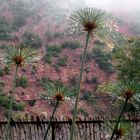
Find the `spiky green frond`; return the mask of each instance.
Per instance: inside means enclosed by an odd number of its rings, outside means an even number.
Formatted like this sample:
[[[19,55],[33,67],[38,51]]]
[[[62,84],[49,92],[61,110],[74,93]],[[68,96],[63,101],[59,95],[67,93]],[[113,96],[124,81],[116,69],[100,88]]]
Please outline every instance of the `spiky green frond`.
[[[120,121],[116,130],[115,135],[116,135],[120,137],[124,136],[127,137],[128,135],[132,130],[132,126],[130,122]],[[105,125],[109,130],[110,131],[112,132],[115,126],[115,122],[111,121],[107,121],[106,123],[105,121]]]
[[[108,36],[109,34],[110,36],[111,32],[115,31],[117,26],[116,25],[115,21],[114,23],[114,18],[108,13],[102,10],[94,8],[85,8],[80,10],[79,10],[72,13],[68,21],[69,26],[72,32],[75,33],[88,31],[89,32],[100,38],[105,37],[104,35]]]
[[[47,92],[47,97],[49,98],[53,98],[58,101],[64,101],[66,97],[67,98],[73,96],[73,93],[68,87],[64,86],[61,82],[57,82],[51,83],[53,82],[47,82],[45,86],[46,86]]]
[[[102,92],[114,95],[115,96],[121,97],[120,96],[124,98],[129,98],[129,99],[134,96],[138,94],[140,95],[140,84],[133,81],[127,81],[127,82],[111,83],[111,82],[104,85],[100,85],[97,90],[97,92]]]
[[[124,82],[120,84],[117,86],[118,94],[126,99],[126,98],[129,99],[130,99],[137,94],[140,94],[140,85],[137,83],[132,81],[128,81],[126,82],[124,84]]]
[[[23,47],[23,45],[18,45],[20,46],[10,46],[6,47],[5,52],[5,60],[7,64],[12,64],[20,66],[25,65],[29,63],[32,63],[38,60],[39,58],[38,52],[29,48],[30,47]]]

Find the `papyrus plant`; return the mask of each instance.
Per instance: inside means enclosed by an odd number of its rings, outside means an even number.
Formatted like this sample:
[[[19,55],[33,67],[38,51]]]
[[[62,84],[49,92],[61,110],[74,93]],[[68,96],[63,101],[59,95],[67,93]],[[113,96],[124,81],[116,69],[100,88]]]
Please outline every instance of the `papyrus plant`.
[[[118,84],[118,86],[116,88],[116,93],[118,93],[119,98],[123,100],[124,100],[124,104],[122,106],[120,113],[118,117],[112,133],[110,140],[113,140],[114,136],[115,135],[118,128],[119,124],[121,120],[121,118],[124,112],[128,102],[130,102],[136,94],[140,94],[140,86],[139,84],[132,81],[126,81],[128,82],[123,83],[125,82]]]
[[[127,138],[131,132],[132,131],[132,127],[131,123],[127,121],[121,120],[118,125],[117,127],[114,136],[115,134],[115,140],[117,140],[123,138]],[[107,120],[105,123],[105,124],[108,129],[108,130],[112,132],[114,129],[115,125],[115,121],[111,121]]]
[[[47,140],[47,135],[50,128],[51,123],[54,117],[54,115],[60,103],[65,101],[65,99],[72,96],[73,94],[73,93],[69,88],[65,86],[60,82],[59,81],[57,82],[53,82],[55,83],[49,82],[48,82],[43,86],[45,86],[47,90],[47,94],[43,94],[45,95],[43,96],[53,100],[53,102],[55,102],[54,110],[53,111],[48,124],[44,138],[44,140]]]
[[[68,20],[69,25],[69,29],[74,33],[85,32],[86,34],[85,38],[86,38],[83,55],[82,60],[81,69],[80,71],[79,82],[77,90],[76,99],[74,109],[74,113],[72,123],[70,140],[73,140],[74,131],[74,127],[76,119],[77,111],[77,107],[80,94],[81,87],[82,83],[82,78],[84,67],[86,56],[88,45],[90,37],[91,37],[93,41],[96,38],[94,37],[106,40],[109,36],[112,31],[113,27],[112,26],[113,21],[111,16],[106,12],[102,10],[94,8],[86,8],[73,12],[69,18],[69,22]]]
[[[7,46],[5,50],[5,57],[4,59],[7,64],[8,65],[13,68],[14,68],[14,74],[12,87],[10,95],[10,101],[8,113],[8,119],[6,129],[6,140],[10,140],[11,139],[10,124],[12,116],[12,112],[14,99],[14,95],[15,91],[16,81],[18,70],[21,67],[27,64],[32,63],[38,60],[39,57],[37,52],[34,50],[30,49],[30,48],[23,45],[19,45],[17,46]]]

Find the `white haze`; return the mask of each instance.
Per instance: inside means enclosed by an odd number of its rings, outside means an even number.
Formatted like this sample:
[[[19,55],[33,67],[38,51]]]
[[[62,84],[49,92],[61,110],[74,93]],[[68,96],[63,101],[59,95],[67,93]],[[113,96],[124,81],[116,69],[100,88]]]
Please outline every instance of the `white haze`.
[[[135,12],[140,11],[140,0],[85,0],[85,2],[86,2],[88,6],[92,6],[104,9],[109,11],[113,11],[128,12]]]

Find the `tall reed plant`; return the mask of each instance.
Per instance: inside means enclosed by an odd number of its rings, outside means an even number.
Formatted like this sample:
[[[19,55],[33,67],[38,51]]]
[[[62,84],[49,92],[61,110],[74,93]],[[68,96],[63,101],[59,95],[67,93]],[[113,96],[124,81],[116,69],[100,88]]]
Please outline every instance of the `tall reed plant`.
[[[94,41],[95,37],[98,38],[105,40],[110,34],[110,31],[111,33],[113,27],[111,25],[113,21],[112,17],[106,12],[102,10],[94,8],[83,8],[83,9],[73,12],[70,17],[68,22],[69,26],[69,28],[72,32],[76,34],[80,32],[86,32],[85,41],[86,39],[85,43],[81,66],[79,80],[77,91],[75,104],[74,108],[74,112],[73,116],[72,123],[71,131],[70,140],[73,140],[74,131],[75,121],[76,123],[77,108],[80,94],[81,90],[82,83],[82,79],[84,68],[87,51],[88,46],[89,42],[89,40],[91,37]]]
[[[38,53],[35,51],[23,45],[20,45],[16,46],[10,46],[6,47],[5,52],[5,58],[4,60],[6,61],[7,65],[11,66],[13,68],[14,66],[14,73],[12,85],[12,89],[10,95],[10,101],[8,113],[8,117],[6,129],[6,140],[10,140],[11,138],[10,124],[11,122],[12,114],[14,99],[15,90],[16,84],[16,80],[19,68],[29,63],[35,62],[38,58]]]
[[[48,97],[48,98],[53,100],[54,103],[55,101],[55,105],[51,116],[49,122],[45,133],[44,140],[47,140],[48,139],[47,135],[48,137],[49,128],[50,130],[51,123],[54,117],[54,115],[60,103],[65,101],[65,99],[72,96],[73,94],[73,93],[68,87],[64,86],[61,82],[58,81],[53,83],[52,82],[48,82],[43,86],[46,86],[47,90],[47,94],[44,95]]]

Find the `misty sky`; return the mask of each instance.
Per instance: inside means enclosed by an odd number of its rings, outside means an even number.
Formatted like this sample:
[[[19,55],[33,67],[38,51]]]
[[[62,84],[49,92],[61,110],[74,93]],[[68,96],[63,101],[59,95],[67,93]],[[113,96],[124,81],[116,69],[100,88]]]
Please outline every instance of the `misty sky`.
[[[97,7],[108,10],[112,10],[112,9],[116,11],[116,10],[119,11],[120,11],[120,10],[125,12],[130,11],[130,12],[134,10],[140,10],[140,0],[85,0],[88,5],[88,6],[92,6],[91,5],[95,7]]]

